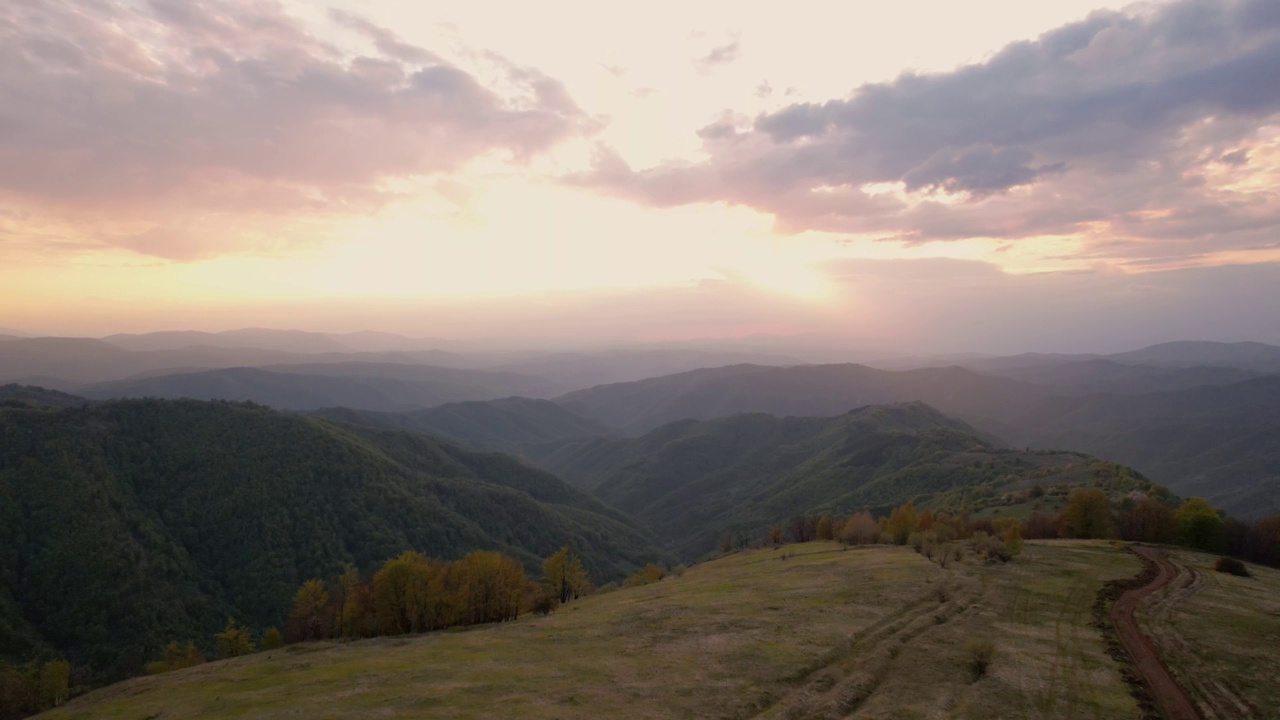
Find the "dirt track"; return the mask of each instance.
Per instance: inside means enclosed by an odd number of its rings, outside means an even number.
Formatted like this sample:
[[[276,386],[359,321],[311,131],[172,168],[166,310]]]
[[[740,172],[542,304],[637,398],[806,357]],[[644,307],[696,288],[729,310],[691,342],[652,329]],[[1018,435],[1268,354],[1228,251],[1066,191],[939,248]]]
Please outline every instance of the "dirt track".
[[[1143,558],[1155,564],[1159,570],[1155,579],[1145,586],[1127,591],[1112,606],[1110,614],[1113,625],[1121,642],[1132,658],[1136,669],[1147,685],[1167,720],[1202,720],[1195,704],[1186,692],[1171,675],[1161,660],[1153,643],[1138,629],[1134,614],[1143,599],[1165,587],[1177,577],[1179,571],[1158,549],[1134,546],[1133,551]]]

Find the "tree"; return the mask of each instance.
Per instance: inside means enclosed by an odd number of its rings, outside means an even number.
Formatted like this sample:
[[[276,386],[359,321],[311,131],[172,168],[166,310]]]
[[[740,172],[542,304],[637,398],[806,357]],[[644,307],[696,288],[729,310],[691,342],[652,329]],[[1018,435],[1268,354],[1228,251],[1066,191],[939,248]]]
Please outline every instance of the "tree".
[[[1078,488],[1072,490],[1068,498],[1067,508],[1063,512],[1062,521],[1064,528],[1069,536],[1077,538],[1105,538],[1111,534],[1111,511],[1109,499],[1102,490],[1095,488]]]
[[[880,531],[880,525],[868,512],[864,511],[850,517],[846,522],[841,532],[841,541],[850,544],[873,544],[879,539]]]
[[[833,524],[830,516],[824,515],[818,520],[816,531],[816,536],[819,541],[829,541],[834,539]]]
[[[1022,524],[1015,518],[1002,518],[994,521],[994,527],[999,533],[1006,551],[1011,556],[1016,556],[1022,552],[1025,544],[1022,533]]]
[[[589,577],[578,556],[567,546],[565,546],[544,561],[543,568],[544,580],[562,604],[578,597],[586,590],[589,584]]]
[[[1186,500],[1179,508],[1176,514],[1179,530],[1179,542],[1185,546],[1209,552],[1220,552],[1226,545],[1225,521],[1205,499],[1196,497]]]
[[[650,563],[640,569],[625,581],[625,585],[630,586],[639,586],[654,583],[660,581],[666,576],[666,571],[661,567],[654,563]]]
[[[431,627],[430,617],[434,569],[428,559],[420,553],[407,551],[394,558],[386,561],[374,577],[373,599],[378,622],[384,634],[418,633]]]
[[[295,595],[289,615],[289,627],[291,636],[297,641],[304,641],[324,639],[331,635],[330,630],[333,625],[330,604],[330,596],[322,581],[318,579],[306,580]]]
[[[511,557],[496,551],[472,551],[458,563],[466,579],[465,586],[466,623],[473,624],[513,620],[518,618],[520,607],[528,581],[520,564]]]
[[[226,658],[244,655],[254,652],[254,642],[250,630],[246,627],[238,625],[234,619],[229,618],[224,631],[214,635],[215,645],[219,658]]]
[[[1179,524],[1173,509],[1164,503],[1151,497],[1144,496],[1136,499],[1118,515],[1116,523],[1118,533],[1121,539],[1142,542],[1168,544],[1176,541],[1179,533]]]
[[[789,526],[790,533],[794,542],[801,543],[809,542],[815,539],[816,535],[816,519],[806,516],[796,516],[791,519]]]
[[[919,531],[919,517],[912,502],[908,502],[894,510],[889,517],[886,527],[886,531],[891,537],[894,543],[898,545],[905,545],[912,533]]]
[[[782,544],[784,535],[783,528],[779,525],[772,525],[769,530],[769,542],[776,547]]]
[[[279,630],[275,627],[271,626],[264,631],[262,641],[262,650],[271,650],[280,648],[283,644],[283,639]]]

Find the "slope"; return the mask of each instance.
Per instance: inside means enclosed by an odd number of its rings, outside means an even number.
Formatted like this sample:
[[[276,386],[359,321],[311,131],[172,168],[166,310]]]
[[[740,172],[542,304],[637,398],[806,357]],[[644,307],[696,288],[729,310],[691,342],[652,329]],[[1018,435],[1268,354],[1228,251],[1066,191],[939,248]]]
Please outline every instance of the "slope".
[[[729,531],[760,537],[765,526],[798,514],[830,513],[845,514],[865,508],[883,510],[908,500],[957,513],[980,511],[1003,505],[1006,512],[1052,511],[1059,508],[1069,486],[1095,483],[1116,494],[1150,488],[1150,483],[1129,469],[1070,452],[1028,452],[1004,449],[966,424],[919,403],[870,407],[829,418],[741,415],[704,422],[688,420],[668,424],[638,438],[572,441],[531,448],[531,460],[644,522],[679,555],[691,559],[712,550],[719,535]]]
[[[690,372],[627,383],[600,386],[567,394],[555,400],[575,413],[633,433],[642,433],[669,422],[686,418],[702,420],[742,413],[759,412],[782,416],[833,416],[867,404],[921,401],[947,412],[972,417],[1003,416],[1048,393],[1044,388],[1009,379],[982,375],[959,367],[935,368],[896,372],[850,364],[774,367],[745,364]]]
[[[168,640],[206,638],[231,615],[257,628],[282,623],[285,607],[302,579],[331,575],[349,561],[367,572],[388,557],[410,548],[450,559],[476,548],[501,549],[533,568],[564,543],[580,548],[591,573],[599,579],[618,577],[659,555],[644,532],[630,520],[542,472],[502,456],[473,453],[423,436],[371,431],[357,433],[322,421],[229,403],[152,401],[113,402],[59,411],[0,409],[0,584],[12,597],[0,599],[0,631],[0,654],[25,655],[34,643],[51,647],[111,678],[135,671]]]
[[[879,547],[850,550],[818,543],[739,553],[699,565],[659,583],[588,597],[549,617],[532,617],[469,631],[339,644],[306,644],[131,681],[92,693],[44,716],[50,720],[136,720],[140,718],[351,717],[476,718],[520,717],[535,720],[608,717],[623,720],[682,718],[951,717],[964,718],[1135,718],[1141,714],[1092,620],[1091,605],[1104,582],[1136,575],[1140,567],[1132,555],[1102,543],[1032,543],[1012,564],[953,563],[945,570],[906,549]],[[970,640],[991,640],[995,653],[985,676],[974,682],[964,649]],[[1267,656],[1265,640],[1255,637],[1241,651]],[[1220,668],[1206,668],[1206,681],[1224,677]]]

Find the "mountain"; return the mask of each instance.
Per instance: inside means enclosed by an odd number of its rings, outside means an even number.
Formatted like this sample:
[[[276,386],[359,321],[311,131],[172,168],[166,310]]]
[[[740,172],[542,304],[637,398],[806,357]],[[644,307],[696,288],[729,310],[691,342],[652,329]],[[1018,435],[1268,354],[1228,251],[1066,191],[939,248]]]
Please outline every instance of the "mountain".
[[[504,455],[475,453],[423,435],[344,427],[254,406],[208,402],[147,400],[110,402],[64,410],[0,409],[0,657],[22,657],[49,648],[96,669],[98,680],[134,673],[170,640],[206,640],[232,616],[256,628],[280,624],[297,585],[309,577],[333,575],[349,562],[369,573],[385,559],[409,548],[442,558],[456,558],[473,549],[498,549],[513,555],[531,570],[564,543],[578,547],[592,576],[603,582],[663,556],[636,522],[549,475]]]
[[[1280,346],[1251,342],[1228,343],[1183,341],[1159,344],[1135,351],[1111,355],[1108,359],[1129,364],[1140,364],[1178,367],[1207,366],[1233,367],[1267,373],[1280,372]]]
[[[1259,377],[1259,373],[1246,369],[1224,366],[1198,366],[1180,367],[1124,364],[1114,360],[1097,358],[1095,359],[1021,366],[986,372],[1050,388],[1056,393],[1072,395],[1102,393],[1137,394],[1185,389],[1205,385],[1224,385]]]
[[[1152,483],[1129,469],[1072,452],[1031,452],[1004,448],[968,425],[921,403],[864,407],[836,417],[778,417],[761,414],[745,414],[709,421],[684,420],[665,425],[637,438],[566,441],[531,449],[532,461],[647,524],[678,555],[692,559],[712,550],[719,534],[735,530],[756,537],[763,527],[796,515],[828,512],[843,515],[865,508],[883,510],[906,501],[958,513],[983,511],[1004,504],[1008,512],[1055,511],[1061,508],[1068,486],[1097,483],[1116,494],[1149,489]]]
[[[343,363],[269,366],[265,368],[245,367],[154,376],[81,387],[78,392],[88,397],[101,399],[143,397],[251,401],[280,409],[313,410],[326,407],[341,406],[363,410],[396,411],[425,408],[456,401],[492,399],[518,394],[541,394],[553,389],[542,379],[512,374],[412,365],[349,362]]]
[[[86,398],[36,386],[12,384],[0,385],[0,407],[55,408],[77,407],[87,405],[94,402]]]
[[[166,331],[141,334],[121,334],[104,337],[103,341],[124,349],[137,351],[175,350],[192,347],[241,348],[265,349],[298,354],[331,353],[350,353],[354,348],[329,335],[305,332],[247,328],[215,333],[191,331]]]
[[[551,401],[518,397],[511,397],[497,400],[450,403],[425,410],[399,413],[383,413],[339,407],[321,409],[311,414],[333,421],[362,426],[426,433],[448,438],[474,448],[517,452],[526,445],[570,439],[613,435],[619,432],[600,423],[580,417]]]
[[[995,431],[1015,443],[1047,447],[1070,447],[1132,465],[1182,495],[1199,495],[1238,516],[1251,517],[1280,514],[1280,374],[1227,385],[1198,387],[1172,392],[1126,395],[1104,394],[1081,397],[1055,397],[1042,399]]]
[[[1005,417],[1048,393],[1046,388],[954,367],[896,371],[881,370],[855,364],[773,367],[745,364],[695,371],[633,382],[605,385],[569,393],[555,400],[575,413],[633,433],[641,433],[682,418],[707,419],[754,412],[785,416],[833,416],[867,404],[922,401],[949,413],[973,417]]]

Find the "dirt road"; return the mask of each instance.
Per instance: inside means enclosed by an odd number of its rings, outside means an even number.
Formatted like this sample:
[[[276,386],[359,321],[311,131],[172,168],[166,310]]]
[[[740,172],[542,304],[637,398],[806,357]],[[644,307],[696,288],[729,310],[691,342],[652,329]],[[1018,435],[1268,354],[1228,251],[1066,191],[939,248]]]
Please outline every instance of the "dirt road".
[[[1110,611],[1111,619],[1120,640],[1132,658],[1136,669],[1147,685],[1167,720],[1202,720],[1194,702],[1172,676],[1161,660],[1153,642],[1138,629],[1134,614],[1143,599],[1167,585],[1177,577],[1178,570],[1159,549],[1135,546],[1133,552],[1158,566],[1158,574],[1148,585],[1127,591],[1115,602]]]

